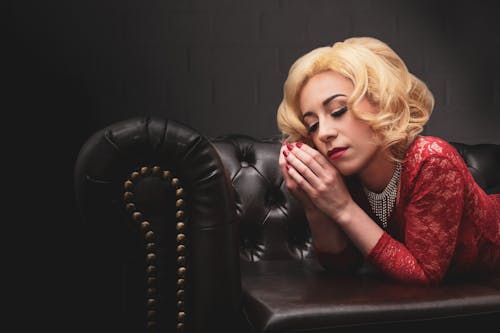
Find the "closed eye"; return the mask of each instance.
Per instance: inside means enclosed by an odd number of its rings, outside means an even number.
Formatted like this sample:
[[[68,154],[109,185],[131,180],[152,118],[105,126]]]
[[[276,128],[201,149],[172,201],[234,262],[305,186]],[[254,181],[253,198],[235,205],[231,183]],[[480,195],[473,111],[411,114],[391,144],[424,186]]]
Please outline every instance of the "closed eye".
[[[331,113],[330,115],[334,118],[337,118],[341,116],[347,111],[348,111],[347,106],[345,106],[340,109]],[[319,123],[317,122],[313,124],[308,128],[308,134],[310,135],[316,131],[319,125]]]
[[[340,109],[337,111],[331,113],[331,116],[335,118],[339,117],[345,113],[348,109],[347,110],[347,106],[344,106],[344,107]]]
[[[317,122],[313,124],[308,128],[308,133],[309,135],[316,131],[318,127],[318,123]]]

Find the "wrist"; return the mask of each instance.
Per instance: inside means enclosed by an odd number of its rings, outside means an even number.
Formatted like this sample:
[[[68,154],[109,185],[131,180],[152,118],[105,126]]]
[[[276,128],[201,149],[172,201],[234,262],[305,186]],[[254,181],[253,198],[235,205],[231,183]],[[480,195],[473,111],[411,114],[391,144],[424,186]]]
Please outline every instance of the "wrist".
[[[343,209],[339,210],[336,211],[333,218],[339,226],[343,229],[345,225],[349,224],[352,220],[356,210],[361,208],[352,200],[349,200],[346,204]]]

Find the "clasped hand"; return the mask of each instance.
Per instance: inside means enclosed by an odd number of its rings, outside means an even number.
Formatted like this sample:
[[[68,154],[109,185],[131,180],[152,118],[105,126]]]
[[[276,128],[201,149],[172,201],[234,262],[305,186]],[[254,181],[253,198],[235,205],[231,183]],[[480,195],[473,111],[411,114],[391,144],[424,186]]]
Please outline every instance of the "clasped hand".
[[[333,220],[338,222],[344,211],[352,200],[349,192],[346,187],[341,174],[330,162],[327,158],[318,151],[306,144],[299,142],[293,144],[285,142],[280,151],[279,165],[287,187],[291,194],[303,204],[306,210],[318,209]]]

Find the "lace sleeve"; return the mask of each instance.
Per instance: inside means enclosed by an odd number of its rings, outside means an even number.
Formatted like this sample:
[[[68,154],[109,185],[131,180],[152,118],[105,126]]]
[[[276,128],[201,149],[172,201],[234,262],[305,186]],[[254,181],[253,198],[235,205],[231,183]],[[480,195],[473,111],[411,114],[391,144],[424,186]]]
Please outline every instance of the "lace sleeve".
[[[444,277],[451,263],[458,235],[458,231],[464,204],[464,176],[448,158],[431,156],[423,162],[414,182],[415,185],[411,193],[409,202],[404,212],[404,218],[406,226],[404,244],[395,240],[386,233],[379,240],[368,256],[368,260],[380,269],[387,275],[399,281],[421,283],[439,283]]]

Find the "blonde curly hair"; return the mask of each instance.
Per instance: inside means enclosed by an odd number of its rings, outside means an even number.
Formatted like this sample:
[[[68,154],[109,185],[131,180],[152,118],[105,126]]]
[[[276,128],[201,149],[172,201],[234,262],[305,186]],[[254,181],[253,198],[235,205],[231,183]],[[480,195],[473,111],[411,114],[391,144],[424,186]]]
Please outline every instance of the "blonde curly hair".
[[[350,80],[353,84],[354,88],[352,95],[348,98],[347,107],[358,118],[367,121],[375,132],[380,135],[383,147],[388,150],[393,159],[401,160],[409,146],[422,130],[429,119],[434,106],[434,97],[425,83],[409,72],[404,62],[387,44],[377,39],[369,37],[354,37],[334,44],[330,47],[321,47],[313,50],[299,58],[291,67],[283,88],[284,95],[277,112],[277,121],[284,140],[310,142],[299,106],[299,94],[308,80],[316,74],[331,70],[339,73]],[[367,114],[356,111],[356,106],[365,96],[371,104],[378,106],[379,112],[375,114]]]

